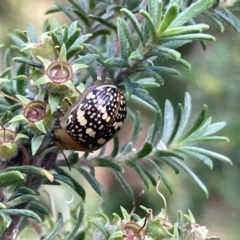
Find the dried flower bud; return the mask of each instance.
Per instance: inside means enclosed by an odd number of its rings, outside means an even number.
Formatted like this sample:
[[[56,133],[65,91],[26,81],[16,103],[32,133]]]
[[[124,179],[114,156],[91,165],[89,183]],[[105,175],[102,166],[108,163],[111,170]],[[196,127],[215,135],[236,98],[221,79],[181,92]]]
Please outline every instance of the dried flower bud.
[[[6,161],[15,156],[18,150],[18,144],[16,140],[17,133],[11,130],[4,127],[5,126],[0,125],[0,160],[2,161]]]

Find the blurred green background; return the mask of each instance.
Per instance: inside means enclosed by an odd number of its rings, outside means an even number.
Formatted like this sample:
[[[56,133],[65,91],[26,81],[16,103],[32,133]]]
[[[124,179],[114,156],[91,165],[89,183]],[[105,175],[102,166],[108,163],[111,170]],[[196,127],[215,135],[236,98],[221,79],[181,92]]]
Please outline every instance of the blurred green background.
[[[193,68],[189,71],[178,65],[177,69],[181,72],[181,76],[175,77],[165,76],[165,85],[159,89],[155,89],[151,91],[162,107],[165,100],[169,98],[176,107],[178,102],[183,102],[185,91],[190,92],[193,103],[193,120],[197,115],[203,104],[207,104],[209,111],[209,116],[213,116],[213,121],[227,121],[227,125],[220,135],[225,135],[230,139],[230,143],[216,143],[207,147],[230,157],[235,165],[229,166],[218,161],[214,161],[214,169],[210,170],[197,160],[189,159],[186,162],[203,181],[210,191],[208,200],[204,195],[189,179],[183,172],[177,175],[168,167],[162,166],[174,188],[174,194],[170,195],[162,184],[161,188],[167,199],[172,222],[176,221],[178,209],[186,212],[190,208],[199,224],[204,225],[210,230],[209,236],[215,235],[227,240],[238,240],[240,235],[240,209],[239,205],[240,193],[239,181],[240,177],[240,152],[239,148],[240,138],[240,120],[239,116],[240,104],[239,86],[240,82],[240,35],[226,26],[226,31],[222,34],[212,26],[208,32],[216,37],[216,42],[206,42],[207,50],[203,51],[198,41],[181,48],[182,57],[189,61]],[[13,33],[15,29],[27,30],[29,25],[33,25],[40,35],[43,21],[48,17],[52,23],[53,18],[69,23],[68,19],[61,14],[44,15],[45,11],[54,6],[53,2],[48,0],[35,1],[21,0],[9,0],[0,5],[0,42],[7,46],[11,43],[8,34]],[[130,210],[132,208],[130,202],[118,183],[114,179],[110,172],[102,169],[97,172],[97,177],[107,192],[107,197],[102,206],[107,213],[119,212],[119,204]],[[149,193],[145,192],[139,203],[154,209],[156,215],[162,206],[162,201],[157,195],[153,188]],[[86,200],[89,210],[95,211],[101,201],[89,187]],[[134,173],[126,171],[126,176],[134,187],[137,194],[143,187]],[[62,207],[66,202],[62,195],[67,196],[66,189],[62,190],[56,189],[54,197],[57,201],[56,205]],[[152,119],[143,111],[144,126],[147,126]],[[128,129],[124,127],[120,134],[123,138]],[[141,134],[143,141],[145,132]],[[52,190],[47,189],[50,193]]]

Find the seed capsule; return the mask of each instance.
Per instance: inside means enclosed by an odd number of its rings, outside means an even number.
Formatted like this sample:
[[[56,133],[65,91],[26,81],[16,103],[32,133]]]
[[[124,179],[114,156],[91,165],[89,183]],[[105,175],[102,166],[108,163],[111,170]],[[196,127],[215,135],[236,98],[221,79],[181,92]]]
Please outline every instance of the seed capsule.
[[[56,129],[55,133],[57,140],[56,144],[62,148],[80,151],[93,151],[98,149],[111,139],[112,139],[113,135],[119,131],[126,117],[126,102],[123,94],[116,86],[109,84],[96,84],[85,91],[75,105],[70,108],[61,121],[61,128]]]

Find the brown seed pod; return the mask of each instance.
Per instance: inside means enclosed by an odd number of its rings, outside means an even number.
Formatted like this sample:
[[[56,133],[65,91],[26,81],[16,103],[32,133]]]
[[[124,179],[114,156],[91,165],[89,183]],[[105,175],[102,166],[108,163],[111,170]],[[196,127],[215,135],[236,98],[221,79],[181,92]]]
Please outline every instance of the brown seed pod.
[[[119,131],[126,117],[126,102],[123,93],[115,86],[111,84],[96,84],[91,87],[82,93],[80,99],[72,106],[61,120],[61,128],[57,128],[55,131],[56,140],[56,145],[64,149],[76,150],[79,151],[93,151],[98,149],[111,139],[112,139],[113,135]]]

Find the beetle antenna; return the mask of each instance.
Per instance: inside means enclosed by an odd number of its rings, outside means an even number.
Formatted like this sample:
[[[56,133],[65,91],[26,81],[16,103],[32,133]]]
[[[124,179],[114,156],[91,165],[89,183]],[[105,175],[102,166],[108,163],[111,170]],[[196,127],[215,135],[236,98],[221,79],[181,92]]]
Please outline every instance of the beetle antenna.
[[[71,168],[66,156],[63,150],[62,153],[66,162],[69,169],[71,172]]]

